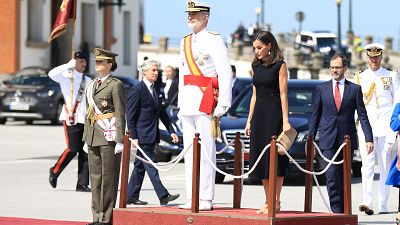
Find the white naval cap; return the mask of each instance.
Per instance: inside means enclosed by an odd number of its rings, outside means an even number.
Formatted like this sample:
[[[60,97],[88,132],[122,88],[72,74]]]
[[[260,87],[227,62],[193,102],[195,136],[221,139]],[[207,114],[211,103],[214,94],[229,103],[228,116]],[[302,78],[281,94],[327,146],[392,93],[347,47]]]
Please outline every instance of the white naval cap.
[[[209,12],[210,10],[210,6],[209,6],[204,3],[198,1],[190,0],[187,3],[187,8],[186,12],[197,12],[204,11]]]
[[[372,43],[367,45],[363,48],[366,49],[367,55],[370,57],[374,57],[382,55],[382,52],[385,48],[383,44],[377,43]]]

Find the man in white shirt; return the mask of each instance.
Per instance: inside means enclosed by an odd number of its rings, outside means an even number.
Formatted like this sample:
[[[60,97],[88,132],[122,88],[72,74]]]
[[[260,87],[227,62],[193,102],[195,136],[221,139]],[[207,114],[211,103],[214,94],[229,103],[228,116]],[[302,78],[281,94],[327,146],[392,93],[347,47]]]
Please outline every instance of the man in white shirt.
[[[86,68],[87,62],[87,56],[82,52],[76,52],[73,59],[72,59],[67,63],[54,68],[49,73],[49,77],[60,84],[65,103],[60,116],[60,120],[63,121],[64,130],[67,144],[67,148],[63,152],[58,159],[55,165],[50,168],[49,175],[49,182],[52,187],[56,189],[58,177],[64,169],[78,153],[78,179],[76,187],[76,191],[85,192],[91,192],[90,188],[88,187],[89,179],[88,158],[87,154],[83,149],[84,143],[82,140],[84,130],[85,114],[85,100],[83,96],[86,87],[90,80],[91,79],[83,74]],[[71,88],[71,82],[72,84],[72,91]]]
[[[361,138],[359,147],[362,161],[362,168],[363,200],[358,209],[370,216],[374,213],[372,206],[373,192],[373,184],[375,160],[378,160],[379,172],[379,213],[388,213],[387,204],[389,194],[390,186],[385,185],[385,183],[392,160],[391,156],[392,146],[395,141],[395,133],[390,128],[390,120],[394,105],[397,101],[395,95],[398,85],[397,73],[388,70],[381,66],[383,56],[382,55],[384,48],[383,44],[373,43],[365,46],[366,51],[368,58],[368,62],[369,68],[365,70],[357,72],[354,77],[355,82],[361,86],[363,94],[366,109],[368,113],[368,117],[372,127],[374,136],[373,138],[375,154],[367,154]],[[363,135],[362,129],[358,129],[358,133],[359,137]]]
[[[212,120],[215,124],[219,123],[219,118],[228,111],[231,105],[232,73],[231,66],[224,41],[218,33],[212,32],[206,30],[210,12],[210,7],[203,3],[196,1],[188,1],[188,25],[194,32],[182,38],[180,50],[179,86],[178,105],[180,109],[179,116],[182,120],[184,148],[187,148],[193,142],[194,134],[199,133],[201,138],[200,177],[199,210],[211,210],[213,207],[213,203],[215,188],[215,170],[206,158],[209,158],[214,165],[216,161],[216,153],[215,138],[216,130],[212,131]],[[187,203],[179,207],[188,210],[191,206],[192,184],[193,151],[189,150],[185,156],[185,167],[186,183]]]

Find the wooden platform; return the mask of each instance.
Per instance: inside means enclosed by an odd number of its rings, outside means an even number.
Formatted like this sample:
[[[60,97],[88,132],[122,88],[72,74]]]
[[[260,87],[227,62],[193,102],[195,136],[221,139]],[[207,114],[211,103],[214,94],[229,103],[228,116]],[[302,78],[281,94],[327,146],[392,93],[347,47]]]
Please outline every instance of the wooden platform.
[[[212,225],[216,224],[221,225],[302,225],[310,224],[325,225],[357,225],[358,219],[357,215],[349,215],[325,213],[318,212],[308,213],[293,211],[283,211],[274,218],[267,217],[267,215],[259,215],[255,214],[256,209],[237,209],[221,207],[216,207],[211,211],[203,211],[199,213],[192,213],[188,210],[179,209],[177,206],[167,206],[163,207],[135,207],[115,209],[113,213],[113,225],[133,225],[137,224],[144,225],[186,225],[190,224],[199,225]]]

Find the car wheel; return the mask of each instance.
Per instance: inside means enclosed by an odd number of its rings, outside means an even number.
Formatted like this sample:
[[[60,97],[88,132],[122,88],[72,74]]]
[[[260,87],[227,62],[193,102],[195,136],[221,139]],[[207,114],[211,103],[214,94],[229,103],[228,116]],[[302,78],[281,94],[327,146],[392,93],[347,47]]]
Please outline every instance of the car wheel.
[[[161,151],[159,146],[157,145],[155,149],[155,157],[158,162],[167,162],[171,161],[172,155],[172,153],[166,153]]]
[[[61,125],[62,123],[59,119],[60,115],[62,111],[63,104],[62,103],[58,103],[57,106],[57,110],[55,115],[51,120],[51,124],[54,125]]]
[[[223,183],[225,177],[226,176],[220,173],[216,172],[215,183],[219,184]]]
[[[0,124],[5,124],[7,119],[8,118],[0,118]]]
[[[361,170],[362,162],[356,161],[355,160],[352,164],[352,172],[354,177],[361,177]]]

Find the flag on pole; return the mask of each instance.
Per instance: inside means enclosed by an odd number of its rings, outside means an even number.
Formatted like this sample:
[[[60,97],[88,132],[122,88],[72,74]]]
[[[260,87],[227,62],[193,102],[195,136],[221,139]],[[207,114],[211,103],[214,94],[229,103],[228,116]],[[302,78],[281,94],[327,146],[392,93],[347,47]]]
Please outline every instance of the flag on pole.
[[[67,28],[68,19],[71,19],[76,20],[76,0],[63,0],[60,7],[56,20],[55,20],[51,34],[49,38],[49,43],[53,40],[66,32]]]

